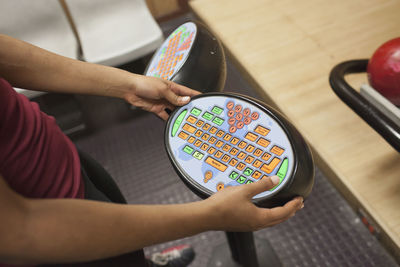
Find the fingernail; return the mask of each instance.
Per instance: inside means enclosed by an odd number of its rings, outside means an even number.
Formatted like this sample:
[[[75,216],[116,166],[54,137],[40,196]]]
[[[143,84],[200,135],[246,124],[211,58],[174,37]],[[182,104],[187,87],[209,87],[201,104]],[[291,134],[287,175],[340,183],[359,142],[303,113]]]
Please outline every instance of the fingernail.
[[[184,102],[185,103],[189,101],[190,99],[190,97],[189,96],[185,96],[180,98],[181,102]]]
[[[280,178],[277,176],[273,176],[270,178],[274,185],[278,184],[280,182]]]
[[[304,208],[304,203],[302,203],[302,205],[300,209]]]

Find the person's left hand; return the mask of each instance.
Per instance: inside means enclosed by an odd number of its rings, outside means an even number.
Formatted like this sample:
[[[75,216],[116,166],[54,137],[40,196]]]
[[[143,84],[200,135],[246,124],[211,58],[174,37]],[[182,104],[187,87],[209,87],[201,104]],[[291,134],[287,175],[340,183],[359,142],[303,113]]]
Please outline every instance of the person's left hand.
[[[137,107],[139,107],[147,111],[152,112],[164,120],[168,120],[169,115],[164,109],[174,110],[176,106],[181,106],[186,104],[190,101],[190,97],[201,93],[197,91],[170,81],[159,78],[137,75],[134,85],[130,93],[126,93],[124,97],[127,102]]]

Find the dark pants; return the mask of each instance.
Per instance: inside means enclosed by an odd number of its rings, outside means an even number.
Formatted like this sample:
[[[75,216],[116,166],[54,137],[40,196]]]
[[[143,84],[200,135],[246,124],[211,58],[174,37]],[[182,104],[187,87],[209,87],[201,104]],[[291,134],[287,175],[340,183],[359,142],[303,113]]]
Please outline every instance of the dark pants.
[[[85,187],[85,199],[125,204],[127,203],[118,187],[111,177],[104,168],[87,154],[81,151],[79,151],[82,169],[82,175]],[[45,265],[48,266],[74,266],[72,267],[80,266],[84,267],[88,266],[101,267],[109,267],[113,266],[124,267],[148,267],[147,263],[145,259],[143,249],[126,254],[106,259],[83,263],[69,264]]]

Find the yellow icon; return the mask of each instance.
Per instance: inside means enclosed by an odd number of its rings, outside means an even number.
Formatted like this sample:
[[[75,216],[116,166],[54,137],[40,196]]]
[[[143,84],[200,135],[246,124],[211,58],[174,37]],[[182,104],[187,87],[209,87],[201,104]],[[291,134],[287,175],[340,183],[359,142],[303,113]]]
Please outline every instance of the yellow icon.
[[[217,191],[219,191],[223,189],[224,189],[224,184],[222,183],[218,183],[217,186]]]
[[[213,177],[213,173],[210,171],[206,171],[204,175],[204,182],[206,183]]]

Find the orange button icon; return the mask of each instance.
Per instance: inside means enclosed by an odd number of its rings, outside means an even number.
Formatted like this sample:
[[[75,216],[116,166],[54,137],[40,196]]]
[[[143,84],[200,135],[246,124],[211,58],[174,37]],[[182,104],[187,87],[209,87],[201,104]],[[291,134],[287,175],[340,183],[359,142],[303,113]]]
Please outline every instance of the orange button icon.
[[[248,132],[245,137],[247,139],[254,142],[257,138],[258,136],[255,134],[251,132]]]
[[[284,149],[277,146],[273,146],[270,151],[271,152],[279,156],[281,156],[284,151],[285,151]]]
[[[269,132],[270,130],[260,125],[258,125],[254,131],[257,133],[262,134],[260,135],[266,136]]]
[[[242,108],[242,106],[241,105],[237,105],[235,106],[235,110],[237,113],[241,112]]]
[[[230,134],[231,133],[235,133],[237,129],[235,126],[231,126],[229,129]]]
[[[204,175],[204,183],[207,183],[211,178],[212,180],[213,175],[212,171],[206,171]]]
[[[253,112],[251,115],[251,117],[253,120],[257,120],[259,118],[259,114],[257,112]]]
[[[244,117],[244,124],[246,125],[250,124],[252,120],[251,119],[250,117],[246,117],[245,119]]]
[[[275,168],[279,163],[281,160],[278,158],[273,158],[271,162],[268,164],[264,164],[261,169],[264,172],[268,174],[270,174]]]
[[[216,189],[217,187],[217,191],[222,191],[220,190],[224,189],[224,184],[222,183],[218,183]]]

